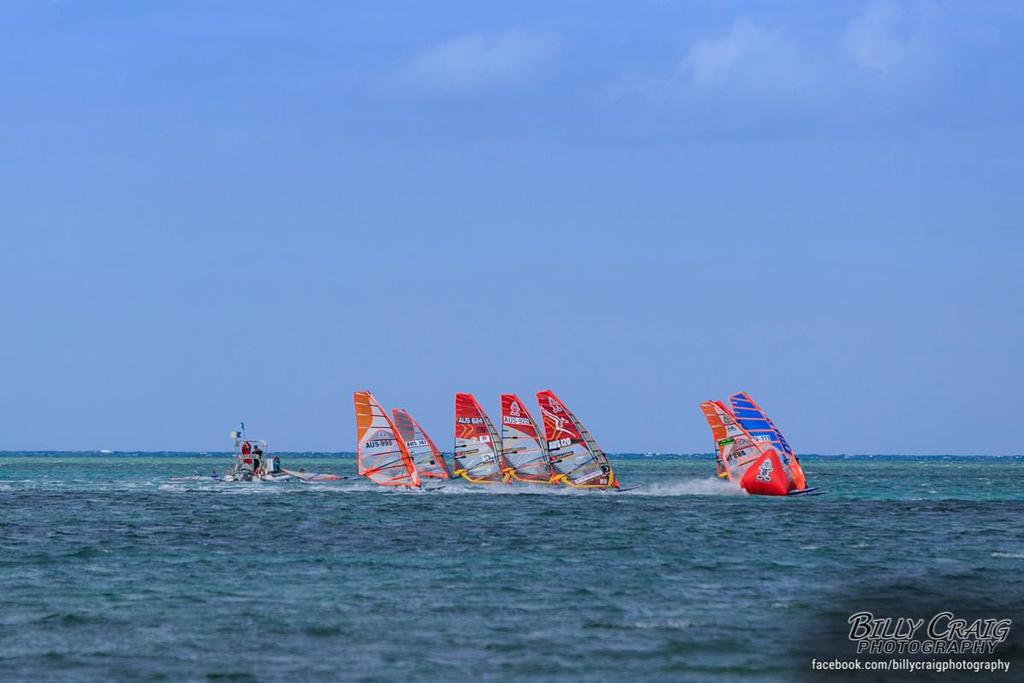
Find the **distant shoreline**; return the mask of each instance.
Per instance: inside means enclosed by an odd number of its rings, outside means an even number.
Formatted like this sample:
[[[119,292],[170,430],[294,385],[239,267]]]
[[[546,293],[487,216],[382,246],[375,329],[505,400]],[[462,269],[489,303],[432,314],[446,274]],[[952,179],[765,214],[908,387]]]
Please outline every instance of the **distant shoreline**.
[[[212,459],[233,457],[230,451],[102,451],[94,450],[72,451],[39,451],[0,451],[0,458],[33,457],[90,457],[135,458],[154,457]],[[868,460],[885,461],[914,460],[918,461],[1000,459],[1024,460],[1024,454],[998,455],[957,455],[941,454],[919,455],[897,454],[813,454],[797,454],[801,460],[811,461],[818,460]],[[620,453],[608,452],[609,458],[623,460],[714,460],[714,455],[710,453]],[[354,459],[356,454],[352,452],[303,452],[275,451],[275,454],[285,459],[303,458],[308,459],[327,458]]]

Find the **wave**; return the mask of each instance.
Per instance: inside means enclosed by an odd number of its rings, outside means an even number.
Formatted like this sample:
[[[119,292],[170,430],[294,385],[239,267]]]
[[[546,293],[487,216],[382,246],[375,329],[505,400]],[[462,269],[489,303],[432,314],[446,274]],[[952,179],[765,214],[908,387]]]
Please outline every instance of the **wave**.
[[[426,489],[407,489],[395,487],[383,487],[365,480],[347,480],[335,482],[225,482],[177,477],[170,479],[131,483],[126,488],[155,487],[161,492],[174,493],[221,493],[229,495],[271,495],[301,492],[360,493],[371,493],[391,495],[482,495],[575,496],[602,495],[606,492],[557,486],[518,484],[507,485],[497,484],[491,485],[473,484],[452,480],[442,483],[429,482]],[[628,482],[625,489],[614,495],[663,497],[686,496],[745,496],[745,492],[729,482],[715,478],[698,478],[640,484],[631,488]]]

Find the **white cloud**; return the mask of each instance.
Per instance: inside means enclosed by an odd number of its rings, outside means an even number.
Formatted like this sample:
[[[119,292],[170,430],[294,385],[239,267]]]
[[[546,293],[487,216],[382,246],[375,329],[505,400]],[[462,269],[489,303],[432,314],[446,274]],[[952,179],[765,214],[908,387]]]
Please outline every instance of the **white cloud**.
[[[672,71],[665,76],[630,82],[616,89],[615,95],[640,94],[655,101],[684,103],[726,96],[753,96],[762,99],[784,98],[808,89],[820,80],[821,69],[784,30],[765,27],[740,17],[724,34],[697,39]]]
[[[900,6],[886,0],[873,0],[865,5],[862,12],[824,41],[811,35],[802,40],[782,27],[761,24],[747,18],[737,18],[725,31],[697,38],[675,64],[663,74],[622,82],[610,92],[614,99],[636,98],[656,105],[647,110],[654,115],[689,116],[716,125],[741,125],[787,115],[828,116],[878,106],[877,96],[889,97],[887,106],[908,101],[912,87],[927,80],[926,71],[935,58],[934,35],[929,32],[931,11],[928,3]]]
[[[813,79],[813,74],[796,43],[781,30],[762,27],[746,19],[738,19],[727,33],[719,37],[702,38],[694,43],[679,66],[679,72],[697,87],[736,86],[755,90],[788,89],[804,85]]]
[[[920,66],[926,57],[927,43],[920,29],[912,24],[901,7],[890,2],[875,2],[868,5],[862,14],[853,20],[846,29],[840,41],[841,50],[859,68],[884,76],[890,75]]]
[[[515,84],[526,80],[559,51],[562,42],[557,35],[545,33],[517,32],[507,32],[498,34],[467,34],[428,48],[413,56],[397,73],[396,82],[404,88],[425,92],[465,92]]]

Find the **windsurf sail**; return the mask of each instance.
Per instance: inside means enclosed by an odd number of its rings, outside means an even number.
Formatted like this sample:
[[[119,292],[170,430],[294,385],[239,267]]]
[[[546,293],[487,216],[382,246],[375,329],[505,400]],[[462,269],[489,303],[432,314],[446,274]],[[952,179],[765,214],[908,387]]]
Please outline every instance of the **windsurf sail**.
[[[421,478],[432,478],[445,479],[449,478],[448,468],[441,453],[430,438],[415,419],[406,410],[397,408],[392,410],[394,423],[406,445]]]
[[[383,486],[419,487],[421,483],[419,475],[405,442],[399,435],[393,422],[369,391],[356,391],[354,397],[357,431],[357,457],[358,473]]]
[[[796,456],[794,452],[778,428],[774,423],[753,399],[746,392],[739,392],[729,397],[732,412],[742,427],[756,440],[769,442],[780,457],[792,476],[794,483],[798,489],[806,489],[806,479]]]
[[[537,399],[540,406],[551,467],[555,473],[553,483],[560,482],[575,488],[618,488],[618,483],[607,457],[590,434],[578,419],[551,390],[537,392]]]
[[[723,422],[719,420],[713,420],[709,418],[702,403],[702,411],[704,412],[712,431],[716,461],[716,473],[718,478],[725,479],[729,479],[729,473],[723,455],[723,450],[720,446],[720,441],[726,437],[727,428]]]
[[[724,470],[726,477],[739,483],[743,474],[750,465],[761,456],[768,446],[757,441],[743,429],[729,408],[719,401],[706,401],[701,403],[700,407],[711,430],[716,446],[716,458],[720,472]]]
[[[474,483],[499,483],[503,481],[500,438],[491,422],[473,395],[468,393],[457,393],[455,397],[455,429],[454,474]]]
[[[774,454],[773,466],[776,461],[788,484],[788,489],[797,488],[791,472],[774,451],[767,440],[757,440],[745,429],[729,408],[719,401],[706,401],[701,403],[701,409],[712,432],[716,445],[716,458],[724,469],[728,478],[744,487],[748,480],[744,477],[753,465],[762,465],[768,452]]]
[[[524,403],[514,394],[501,394],[501,451],[505,467],[503,471],[506,481],[513,480],[532,483],[552,483],[553,472],[551,468],[546,441]]]

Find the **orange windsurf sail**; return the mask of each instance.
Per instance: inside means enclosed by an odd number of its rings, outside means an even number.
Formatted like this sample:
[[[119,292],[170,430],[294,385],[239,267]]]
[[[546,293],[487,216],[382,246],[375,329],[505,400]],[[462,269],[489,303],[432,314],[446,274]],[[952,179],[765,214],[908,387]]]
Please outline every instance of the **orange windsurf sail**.
[[[420,425],[406,410],[397,408],[392,410],[395,425],[408,450],[418,472],[421,478],[431,478],[446,479],[450,477],[443,455]]]
[[[393,422],[369,391],[358,391],[353,394],[357,428],[357,457],[358,473],[383,486],[419,487],[421,483],[419,475],[405,442],[400,436]]]
[[[705,401],[699,405],[712,432],[716,447],[716,458],[719,469],[719,477],[724,472],[726,478],[739,483],[745,470],[767,450],[767,444],[762,444],[756,441],[740,425],[731,411],[721,401]]]

